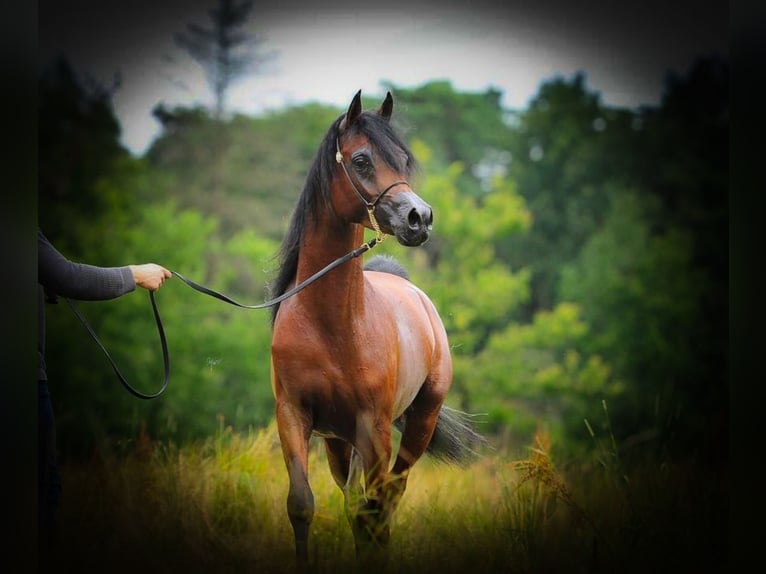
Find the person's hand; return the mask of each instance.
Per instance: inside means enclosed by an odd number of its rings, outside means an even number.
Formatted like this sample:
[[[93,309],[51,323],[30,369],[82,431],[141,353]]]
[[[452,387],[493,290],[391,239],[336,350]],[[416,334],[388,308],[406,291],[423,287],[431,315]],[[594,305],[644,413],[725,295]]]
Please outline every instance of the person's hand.
[[[131,272],[137,285],[151,291],[154,291],[160,288],[166,279],[172,277],[172,273],[168,270],[161,266],[153,263],[138,265],[130,265]]]

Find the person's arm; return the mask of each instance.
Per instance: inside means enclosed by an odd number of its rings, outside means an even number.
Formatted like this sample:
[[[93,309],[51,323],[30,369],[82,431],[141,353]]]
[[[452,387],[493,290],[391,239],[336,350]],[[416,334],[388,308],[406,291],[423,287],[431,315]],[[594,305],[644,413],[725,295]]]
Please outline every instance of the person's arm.
[[[38,230],[38,281],[48,291],[62,296],[80,300],[99,300],[114,299],[134,290],[137,285],[152,290],[159,288],[164,280],[172,275],[169,271],[156,264],[150,264],[114,267],[101,267],[69,261]]]

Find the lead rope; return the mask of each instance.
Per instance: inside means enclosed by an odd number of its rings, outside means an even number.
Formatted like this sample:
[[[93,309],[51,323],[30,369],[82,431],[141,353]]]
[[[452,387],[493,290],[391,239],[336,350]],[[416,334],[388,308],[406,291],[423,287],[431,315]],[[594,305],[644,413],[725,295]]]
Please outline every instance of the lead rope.
[[[264,309],[275,305],[294,295],[308,286],[336,267],[367,252],[385,240],[386,234],[382,231],[374,214],[374,210],[378,201],[392,188],[401,184],[407,184],[407,181],[398,181],[391,184],[371,203],[360,193],[349,174],[336,139],[336,161],[342,166],[343,170],[356,193],[365,204],[371,226],[375,233],[375,237],[342,257],[335,260],[306,280],[276,298],[257,305],[247,305],[240,303],[225,295],[193,281],[172,270],[170,272],[188,286],[199,292],[238,307],[246,309]],[[163,383],[158,391],[152,394],[146,394],[134,389],[122,374],[115,362],[89,323],[72,300],[66,299],[69,306],[105,355],[121,383],[131,394],[138,398],[147,400],[156,398],[165,392],[169,382],[170,370],[170,362],[167,342],[163,325],[155,299],[154,292],[149,291],[149,295],[162,348],[164,369]]]
[[[150,394],[143,393],[134,388],[127,380],[120,371],[117,365],[93,329],[72,300],[65,298],[66,302],[100,348],[108,360],[117,377],[128,392],[137,398],[147,400],[156,398],[165,392],[169,382],[170,372],[170,363],[168,347],[166,337],[155,299],[154,292],[150,291],[149,295],[162,348],[164,372],[162,385],[156,393]]]
[[[243,309],[264,309],[275,305],[296,294],[335,268],[359,256],[375,247],[378,243],[382,242],[385,236],[381,231],[372,213],[372,209],[368,209],[372,224],[376,232],[376,237],[343,256],[335,260],[319,271],[301,283],[277,297],[263,303],[255,305],[247,305],[240,303],[225,295],[189,279],[171,269],[171,273],[188,286],[201,293]],[[69,306],[102,351],[106,357],[119,380],[129,393],[140,399],[148,400],[156,398],[163,394],[168,386],[170,374],[170,362],[168,346],[163,325],[155,298],[155,293],[150,290],[149,294],[163,355],[164,375],[161,387],[156,393],[146,394],[139,391],[130,384],[120,371],[116,363],[92,327],[71,299],[65,298]]]

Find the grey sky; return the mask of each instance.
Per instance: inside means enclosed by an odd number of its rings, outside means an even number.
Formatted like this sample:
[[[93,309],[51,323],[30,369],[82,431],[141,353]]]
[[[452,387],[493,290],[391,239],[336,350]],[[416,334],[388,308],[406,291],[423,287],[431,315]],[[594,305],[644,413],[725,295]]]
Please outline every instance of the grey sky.
[[[256,0],[251,27],[264,39],[264,47],[279,54],[266,73],[237,84],[229,94],[229,108],[248,114],[312,100],[344,107],[357,89],[380,95],[380,81],[411,88],[433,79],[449,79],[458,90],[483,90],[491,86],[501,89],[506,107],[521,108],[535,94],[542,80],[585,70],[589,87],[600,92],[606,105],[629,106],[658,103],[667,70],[685,71],[695,56],[727,51],[727,2],[653,1],[649,0],[625,2],[538,0],[534,2],[505,1],[496,5],[483,0],[430,2],[401,1],[367,3],[344,0]],[[55,53],[65,53],[77,68],[106,83],[118,69],[123,83],[115,98],[115,108],[123,127],[123,142],[136,153],[142,152],[160,127],[151,116],[151,108],[161,100],[172,106],[212,103],[201,69],[173,44],[172,37],[190,22],[206,24],[206,11],[214,0],[105,2],[93,0],[39,0],[41,65]]]

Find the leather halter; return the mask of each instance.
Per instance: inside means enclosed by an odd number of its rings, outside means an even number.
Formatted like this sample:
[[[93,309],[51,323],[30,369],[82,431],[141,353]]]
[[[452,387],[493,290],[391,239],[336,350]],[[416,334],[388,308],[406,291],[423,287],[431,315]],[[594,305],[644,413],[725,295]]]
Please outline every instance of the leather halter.
[[[403,180],[395,181],[378,194],[376,198],[371,202],[361,193],[350,174],[340,150],[338,137],[336,140],[336,154],[335,156],[336,162],[340,164],[348,180],[356,194],[365,205],[369,214],[375,208],[380,200],[393,188],[399,185],[406,185],[410,188],[409,181]],[[360,183],[361,187],[364,188],[364,185]]]

